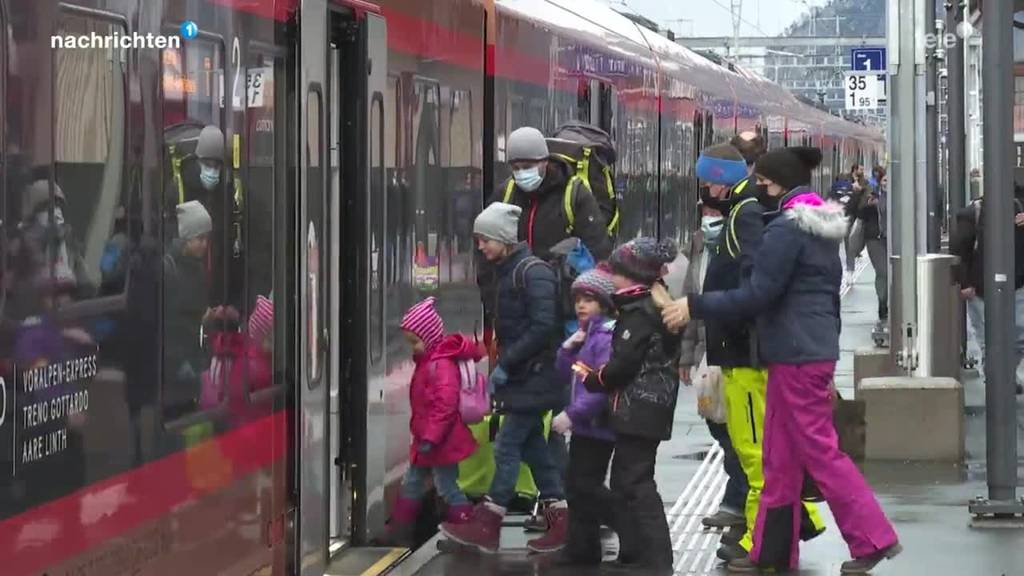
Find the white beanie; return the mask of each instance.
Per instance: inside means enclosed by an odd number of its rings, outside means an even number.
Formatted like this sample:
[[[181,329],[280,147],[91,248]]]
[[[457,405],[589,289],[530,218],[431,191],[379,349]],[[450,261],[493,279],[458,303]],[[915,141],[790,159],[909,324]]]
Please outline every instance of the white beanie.
[[[176,208],[176,215],[178,227],[178,237],[184,240],[189,240],[208,233],[212,231],[212,220],[208,212],[199,201],[193,200],[178,205]]]
[[[473,233],[509,245],[518,244],[518,225],[522,209],[517,206],[500,202],[495,202],[486,207],[477,217],[474,222]]]
[[[543,160],[547,159],[549,155],[549,151],[546,140],[541,132],[535,128],[531,127],[522,127],[512,132],[509,137],[507,147],[507,157],[510,162],[525,160]]]

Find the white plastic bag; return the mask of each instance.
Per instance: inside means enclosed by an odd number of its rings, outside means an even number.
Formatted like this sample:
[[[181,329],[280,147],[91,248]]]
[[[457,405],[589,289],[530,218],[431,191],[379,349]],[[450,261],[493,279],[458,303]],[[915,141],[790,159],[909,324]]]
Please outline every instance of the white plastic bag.
[[[725,399],[722,388],[723,382],[721,368],[707,365],[707,359],[705,354],[693,378],[697,388],[698,400],[698,412],[701,417],[717,423],[725,423],[726,419]]]

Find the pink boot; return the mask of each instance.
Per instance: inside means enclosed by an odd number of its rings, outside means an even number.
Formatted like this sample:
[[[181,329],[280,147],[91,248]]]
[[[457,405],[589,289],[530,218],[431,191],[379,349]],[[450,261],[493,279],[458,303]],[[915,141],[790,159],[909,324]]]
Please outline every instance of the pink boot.
[[[473,511],[473,504],[468,503],[449,506],[446,515],[446,522],[453,524],[461,524],[467,522],[471,518]]]

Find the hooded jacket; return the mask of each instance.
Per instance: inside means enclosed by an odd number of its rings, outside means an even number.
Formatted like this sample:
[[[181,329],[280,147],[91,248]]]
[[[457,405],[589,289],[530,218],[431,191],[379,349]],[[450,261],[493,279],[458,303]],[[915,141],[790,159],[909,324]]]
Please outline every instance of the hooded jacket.
[[[614,331],[610,358],[605,365],[589,374],[583,383],[591,392],[605,392],[610,396],[609,419],[612,428],[616,433],[657,440],[669,440],[671,436],[679,385],[678,364],[680,340],[678,336],[667,331],[648,287],[615,293],[614,300],[619,313]]]
[[[565,410],[571,421],[573,434],[603,440],[614,441],[615,437],[614,433],[608,426],[607,410],[608,398],[605,393],[588,391],[579,378],[571,369],[573,362],[580,361],[591,367],[599,367],[607,363],[611,353],[611,347],[615,321],[596,317],[588,323],[586,341],[576,350],[570,350],[560,346],[556,360],[556,368],[561,378],[571,382],[570,404]]]
[[[410,432],[413,440],[410,449],[410,461],[413,465],[425,467],[455,464],[465,459],[475,451],[477,445],[470,431],[460,418],[459,407],[461,383],[457,361],[466,359],[479,360],[481,356],[477,346],[468,338],[460,334],[453,334],[446,337],[429,350],[414,357],[415,367],[410,388]],[[425,441],[433,446],[428,452],[421,452],[418,448]]]
[[[756,316],[760,358],[766,364],[795,364],[839,360],[841,266],[838,247],[846,233],[848,222],[842,206],[833,202],[825,202],[809,188],[800,186],[781,199],[782,213],[771,220],[765,231],[762,247],[757,256],[750,281],[733,290],[689,295],[690,314],[695,318],[719,318],[736,321]]]

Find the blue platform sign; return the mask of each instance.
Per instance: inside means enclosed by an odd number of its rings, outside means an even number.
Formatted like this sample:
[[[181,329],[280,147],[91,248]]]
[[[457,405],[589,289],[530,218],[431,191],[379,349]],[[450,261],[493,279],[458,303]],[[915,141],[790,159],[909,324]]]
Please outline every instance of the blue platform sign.
[[[853,71],[866,71],[885,72],[887,63],[886,60],[886,48],[882,47],[873,47],[871,48],[854,48],[851,52],[851,63]]]

